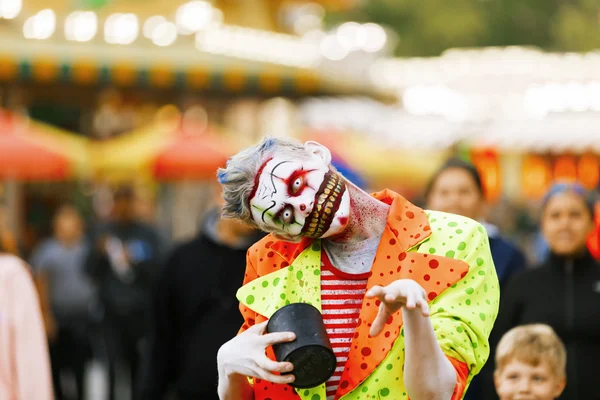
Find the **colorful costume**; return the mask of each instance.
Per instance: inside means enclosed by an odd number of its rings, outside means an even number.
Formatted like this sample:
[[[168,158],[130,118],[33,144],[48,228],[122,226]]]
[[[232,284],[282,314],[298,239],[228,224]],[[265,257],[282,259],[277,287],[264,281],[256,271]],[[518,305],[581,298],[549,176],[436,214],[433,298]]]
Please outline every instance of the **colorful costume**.
[[[457,382],[452,399],[461,399],[472,377],[478,373],[489,356],[488,337],[497,314],[499,299],[499,286],[484,228],[478,223],[465,217],[437,212],[427,212],[413,205],[396,193],[386,190],[373,195],[390,206],[386,227],[380,242],[367,287],[388,285],[398,279],[413,279],[427,291],[431,313],[431,321],[439,343],[457,371]],[[244,284],[237,294],[245,321],[242,331],[252,325],[266,320],[278,309],[289,303],[300,302],[309,303],[320,309],[321,294],[320,285],[321,241],[306,238],[300,243],[279,242],[269,235],[249,249]],[[404,356],[404,344],[401,309],[387,321],[388,328],[378,337],[369,337],[369,329],[378,312],[377,300],[364,299],[360,313],[359,325],[356,331],[335,398],[344,400],[377,399],[407,399],[403,376]],[[294,389],[287,385],[275,384],[257,379],[253,381],[255,400],[290,400],[300,398],[304,400],[326,400],[325,384],[311,389]],[[272,349],[268,348],[268,356],[274,359]]]

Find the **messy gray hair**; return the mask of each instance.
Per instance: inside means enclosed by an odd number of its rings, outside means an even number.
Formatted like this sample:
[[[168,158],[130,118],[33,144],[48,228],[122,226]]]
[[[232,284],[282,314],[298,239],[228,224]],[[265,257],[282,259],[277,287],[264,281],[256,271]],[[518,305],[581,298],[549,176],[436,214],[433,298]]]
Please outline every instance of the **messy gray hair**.
[[[249,203],[249,197],[255,186],[258,171],[264,162],[275,155],[289,155],[298,158],[308,158],[308,154],[303,144],[295,139],[266,137],[258,144],[239,152],[228,160],[225,168],[220,168],[217,172],[217,178],[223,189],[224,203],[222,217],[238,219],[258,228],[253,219]]]

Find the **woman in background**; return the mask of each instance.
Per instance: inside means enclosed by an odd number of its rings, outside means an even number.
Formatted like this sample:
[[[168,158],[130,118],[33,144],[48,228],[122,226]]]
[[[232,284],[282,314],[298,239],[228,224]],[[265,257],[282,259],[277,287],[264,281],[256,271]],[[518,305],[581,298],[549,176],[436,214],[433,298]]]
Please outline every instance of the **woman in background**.
[[[486,206],[483,186],[481,178],[475,166],[467,162],[457,159],[450,159],[439,169],[429,183],[425,192],[426,208],[465,216],[478,221],[485,227],[489,238],[491,252],[501,289],[502,290],[507,282],[514,274],[523,270],[526,264],[525,256],[516,246],[501,236],[498,228],[484,220],[484,215]],[[481,373],[473,379],[465,396],[465,400],[483,400],[483,386],[493,386],[493,362],[488,361]],[[500,300],[502,303],[502,291]]]
[[[37,293],[28,268],[23,261],[12,255],[0,253],[0,399],[7,400],[53,400],[53,395],[47,341]]]
[[[502,294],[499,315],[490,342],[493,346],[505,332],[516,326],[535,323],[543,323],[551,326],[566,345],[567,353],[567,386],[560,399],[586,399],[593,400],[600,399],[597,380],[598,363],[600,359],[600,278],[600,267],[589,252],[586,241],[594,225],[594,204],[583,187],[577,184],[555,184],[542,201],[541,232],[550,247],[550,254],[547,260],[538,268],[523,272],[510,281]]]
[[[436,173],[429,183],[425,192],[426,208],[432,210],[441,211],[465,216],[480,222],[486,228],[493,258],[501,289],[513,274],[524,269],[526,262],[524,255],[516,246],[501,236],[497,227],[484,221],[485,205],[484,189],[481,178],[475,166],[465,161],[457,159],[449,159]]]

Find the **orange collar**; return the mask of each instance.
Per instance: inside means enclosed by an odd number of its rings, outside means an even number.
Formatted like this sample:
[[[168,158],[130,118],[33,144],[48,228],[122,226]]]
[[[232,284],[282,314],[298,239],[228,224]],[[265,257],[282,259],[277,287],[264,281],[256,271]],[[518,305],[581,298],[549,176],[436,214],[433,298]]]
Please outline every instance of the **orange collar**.
[[[399,248],[400,252],[405,251],[428,238],[431,232],[425,212],[420,208],[414,205],[400,195],[388,189],[371,194],[374,198],[390,205],[387,221],[387,225],[393,234]],[[291,243],[279,241],[275,241],[270,245],[271,250],[279,254],[286,260],[290,265],[296,257],[312,243],[313,239],[304,237],[299,243]]]

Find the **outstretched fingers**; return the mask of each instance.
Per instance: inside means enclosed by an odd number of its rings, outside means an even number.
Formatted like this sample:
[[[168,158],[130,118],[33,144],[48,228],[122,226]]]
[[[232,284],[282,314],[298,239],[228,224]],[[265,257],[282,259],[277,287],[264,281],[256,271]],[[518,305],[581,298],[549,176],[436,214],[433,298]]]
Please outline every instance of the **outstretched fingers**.
[[[408,295],[406,297],[406,303],[405,307],[410,310],[411,310],[415,309],[417,302],[417,296],[413,293],[408,293]]]
[[[408,310],[415,310],[417,307],[421,309],[423,316],[427,317],[430,315],[430,311],[428,303],[426,298],[423,293],[409,293],[406,298],[406,303],[405,308]]]
[[[430,316],[430,311],[428,303],[426,298],[421,298],[419,301],[419,305],[422,311],[423,316],[428,317]]]
[[[368,298],[373,298],[377,297],[378,298],[382,301],[384,301],[386,294],[386,292],[384,288],[380,286],[376,285],[371,288],[371,289],[367,291],[366,296]]]
[[[371,326],[370,331],[370,336],[375,337],[379,335],[383,330],[385,326],[386,321],[387,321],[391,314],[388,309],[386,305],[382,302],[379,307],[379,310],[377,315]]]

